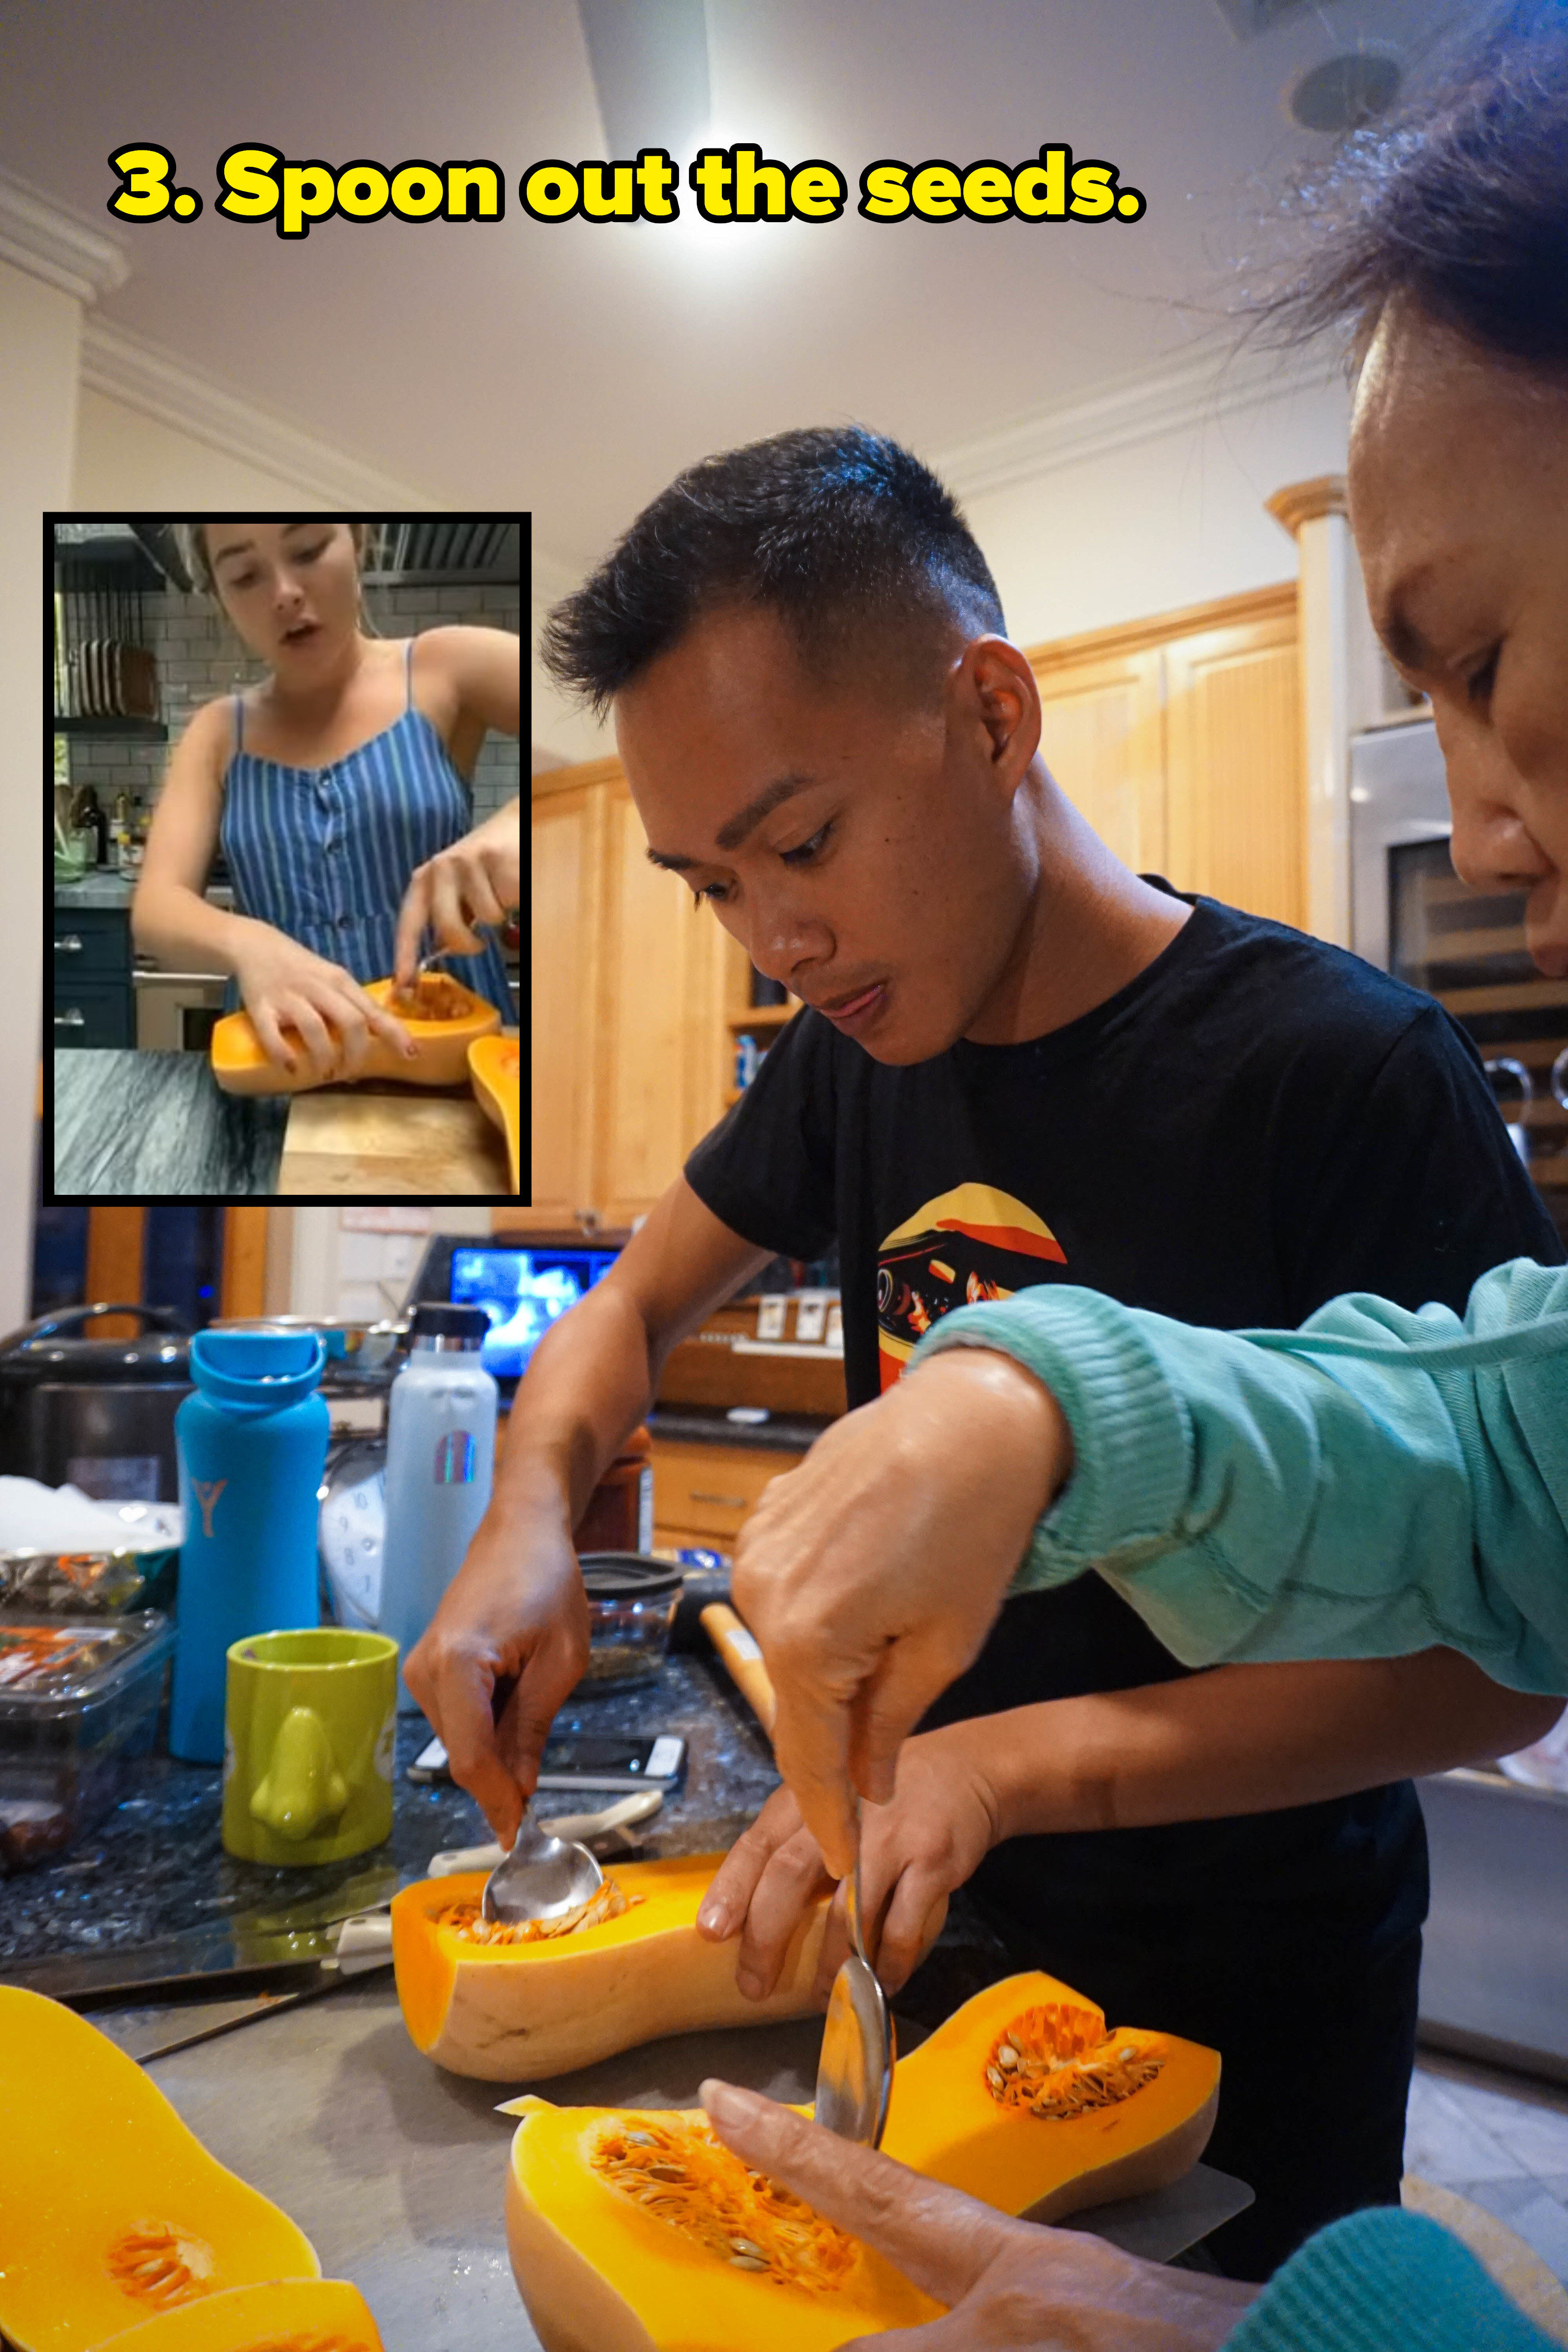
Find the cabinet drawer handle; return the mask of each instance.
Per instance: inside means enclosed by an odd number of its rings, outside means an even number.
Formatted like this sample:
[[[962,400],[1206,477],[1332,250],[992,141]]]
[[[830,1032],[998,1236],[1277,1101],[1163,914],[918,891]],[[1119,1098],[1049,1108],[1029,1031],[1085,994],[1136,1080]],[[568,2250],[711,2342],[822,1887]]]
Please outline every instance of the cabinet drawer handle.
[[[79,953],[83,951],[83,942],[80,937],[76,935],[65,935],[55,938],[55,952],[59,953]]]
[[[53,1024],[57,1027],[81,1027],[87,1025],[85,1014],[79,1010],[73,1008],[62,1013],[55,1013]]]
[[[750,1497],[694,1489],[690,1493],[690,1498],[697,1501],[726,1507],[742,1508],[748,1507]]]

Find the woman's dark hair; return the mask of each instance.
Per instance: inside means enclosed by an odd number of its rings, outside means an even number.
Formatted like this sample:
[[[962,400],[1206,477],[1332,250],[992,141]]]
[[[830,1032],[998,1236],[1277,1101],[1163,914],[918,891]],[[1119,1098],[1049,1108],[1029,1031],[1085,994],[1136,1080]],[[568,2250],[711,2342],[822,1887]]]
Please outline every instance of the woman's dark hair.
[[[553,609],[542,634],[542,660],[551,677],[602,713],[615,695],[707,613],[728,606],[756,606],[777,614],[809,667],[820,673],[872,631],[885,634],[890,650],[935,644],[940,623],[955,619],[971,632],[1004,631],[1002,608],[991,572],[953,499],[929,469],[897,443],[860,426],[794,430],[706,459],[684,471],[638,515],[617,545],[580,588]]]
[[[1550,371],[1568,364],[1568,0],[1511,0],[1399,115],[1351,137],[1324,173],[1299,184],[1289,216],[1309,228],[1305,255],[1279,286],[1248,304],[1262,341],[1294,343],[1331,327],[1349,331],[1357,353],[1365,349],[1385,304],[1398,295],[1493,355]]]

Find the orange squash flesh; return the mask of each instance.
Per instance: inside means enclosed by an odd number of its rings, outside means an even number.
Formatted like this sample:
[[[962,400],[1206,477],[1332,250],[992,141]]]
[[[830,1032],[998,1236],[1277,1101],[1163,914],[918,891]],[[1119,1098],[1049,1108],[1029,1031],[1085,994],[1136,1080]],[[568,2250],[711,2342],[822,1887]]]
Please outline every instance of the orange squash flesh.
[[[938,2316],[942,2308],[868,2249],[858,2247],[847,2275],[829,2292],[763,2275],[719,2259],[601,2178],[591,2158],[605,2132],[643,2121],[635,2112],[554,2107],[531,2097],[513,2140],[505,2196],[508,2243],[514,2276],[544,2352],[825,2352],[863,2334],[917,2325]]]
[[[723,1855],[710,1854],[627,1864],[612,1874],[634,1905],[624,1914],[556,1940],[523,1946],[489,1947],[470,1941],[445,1919],[455,1906],[479,1900],[484,1873],[426,1881],[402,1891],[391,1904],[395,1978],[405,2026],[417,2047],[447,2070],[488,2080],[525,2083],[549,2078],[667,2034],[721,2025],[759,2023],[806,2014],[828,1906],[824,1897],[795,1930],[775,1991],[763,2001],[748,2001],[734,1985],[736,1945],[710,1943],[696,1933],[696,1913]]]
[[[1040,1971],[1004,1979],[971,1999],[896,2067],[883,2148],[912,2168],[1008,2212],[1046,2222],[1100,2202],[1151,2191],[1185,2174],[1206,2145],[1218,2106],[1219,2053],[1174,2036],[1132,2027],[1107,2035],[1102,2014],[1090,2001]],[[986,2079],[995,2046],[1017,2022],[1040,2008],[1063,2009],[1083,2022],[1081,2057],[1092,2063],[1108,2042],[1112,2059],[1127,2049],[1159,2062],[1158,2072],[1134,2090],[1072,2116],[1037,2115],[1001,2103]],[[1082,2081],[1087,2069],[1070,2063],[1061,2071]]]
[[[500,1029],[503,1016],[494,1006],[447,975],[430,975],[441,983],[438,996],[432,991],[429,1008],[439,1017],[426,1017],[394,998],[391,978],[366,982],[365,993],[397,1014],[416,1050],[411,1062],[378,1036],[372,1035],[361,1079],[385,1078],[434,1087],[462,1086],[468,1082],[468,1048]],[[312,1075],[309,1062],[301,1058],[291,1075],[268,1060],[248,1014],[236,1012],[215,1024],[211,1043],[211,1063],[216,1082],[224,1091],[252,1095],[302,1092],[331,1081]]]
[[[142,2323],[234,2287],[267,2281],[320,2278],[320,2264],[310,2241],[283,2212],[211,2157],[142,2068],[88,2021],[52,2000],[20,1989],[0,1986],[0,2333],[21,2352],[88,2352]]]
[[[939,2308],[887,2265],[860,2248],[847,2271],[832,2244],[816,2265],[780,2254],[765,2202],[753,2237],[746,2234],[745,2203],[710,2208],[708,2243],[697,2235],[693,2202],[711,2168],[700,2151],[709,2139],[700,2114],[638,2114],[556,2107],[530,2095],[517,2101],[507,2190],[508,2248],[517,2283],[545,2352],[827,2352],[861,2335],[917,2325]],[[909,2166],[1011,2213],[1045,2221],[1178,2179],[1199,2157],[1214,2123],[1219,2074],[1218,2054],[1173,2036],[1122,2028],[1108,2038],[1100,2013],[1065,1986],[1037,1972],[1005,1979],[963,2006],[909,2057],[898,2061],[884,2149]],[[1032,2013],[1047,2012],[1038,2098],[1081,2105],[1079,2112],[1037,2114],[988,2080],[997,2051]],[[642,2141],[647,2194],[665,2200],[659,2212],[624,2188],[630,2140]],[[720,2210],[724,2231],[715,2248],[711,2212]]]
[[[520,1047],[517,1039],[493,1035],[476,1040],[467,1051],[474,1094],[488,1116],[501,1129],[507,1142],[513,1192],[521,1191],[521,1154]]]
[[[112,2337],[113,2352],[384,2352],[373,2315],[356,2288],[342,2281],[301,2280],[271,2282],[209,2294]]]

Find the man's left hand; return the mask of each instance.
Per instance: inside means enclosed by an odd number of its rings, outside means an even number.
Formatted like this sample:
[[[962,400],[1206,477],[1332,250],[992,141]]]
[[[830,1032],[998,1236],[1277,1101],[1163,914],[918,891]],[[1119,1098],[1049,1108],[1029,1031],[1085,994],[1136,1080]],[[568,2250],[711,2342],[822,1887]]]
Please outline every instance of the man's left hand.
[[[854,1857],[854,1788],[879,1805],[891,1798],[898,1748],[933,1700],[977,1655],[1039,1517],[1067,1477],[1072,1460],[1071,1433],[1053,1395],[1027,1371],[1001,1352],[962,1347],[933,1355],[875,1402],[846,1415],[818,1437],[803,1464],[770,1481],[739,1536],[731,1580],[736,1606],[761,1645],[778,1700],[772,1738],[778,1764],[836,1879],[845,1875]]]
[[[864,1933],[885,1990],[899,1990],[941,1931],[950,1892],[967,1882],[997,1836],[996,1801],[984,1769],[984,1725],[963,1723],[910,1739],[900,1751],[892,1801],[864,1814],[860,1861]],[[718,1942],[741,1933],[736,1980],[746,1997],[763,2000],[775,1986],[794,1931],[811,1905],[831,1884],[819,1847],[788,1788],[776,1790],[718,1870],[698,1916],[699,1932]],[[845,1895],[839,1887],[823,1944],[814,1994],[824,2003],[848,1947]]]

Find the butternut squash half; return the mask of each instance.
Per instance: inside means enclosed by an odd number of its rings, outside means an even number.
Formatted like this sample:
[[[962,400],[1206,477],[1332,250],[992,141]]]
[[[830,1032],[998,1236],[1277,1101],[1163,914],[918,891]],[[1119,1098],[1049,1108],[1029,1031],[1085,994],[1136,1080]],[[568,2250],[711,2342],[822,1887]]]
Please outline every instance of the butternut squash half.
[[[509,2163],[506,2225],[514,2275],[545,2352],[830,2352],[852,2338],[932,2318],[939,2308],[878,2258],[721,2148],[700,2114],[558,2108],[526,2095],[510,2108],[521,2116]],[[1219,2056],[1209,2049],[1141,2028],[1107,2032],[1101,2011],[1052,1978],[1033,1972],[1007,1979],[969,2001],[896,2068],[884,2149],[900,2160],[1006,2211],[1042,2221],[1165,2185],[1191,2168],[1207,2141],[1217,2103]]]
[[[267,2281],[320,2278],[320,2263],[309,2240],[283,2212],[211,2157],[142,2068],[88,2021],[52,2000],[17,1988],[0,1987],[0,2333],[21,2352],[88,2352],[138,2325],[234,2287]]]
[[[391,978],[366,982],[365,994],[397,1013],[416,1050],[412,1062],[373,1035],[360,1079],[385,1078],[434,1087],[463,1086],[468,1084],[468,1049],[476,1040],[491,1035],[501,1024],[501,1012],[450,977],[432,974],[422,979],[416,1002],[393,1001]],[[213,1026],[211,1065],[218,1087],[230,1093],[257,1095],[302,1092],[332,1081],[313,1076],[309,1062],[300,1058],[292,1075],[268,1060],[247,1013],[225,1015]]]
[[[482,1108],[504,1134],[508,1148],[512,1190],[520,1192],[521,1066],[520,1045],[517,1038],[493,1035],[476,1040],[467,1051],[473,1090]]]
[[[392,1902],[394,1967],[405,2023],[417,2047],[448,2071],[489,2080],[525,2083],[549,2078],[662,2036],[710,2026],[759,2023],[806,2013],[828,1907],[823,1897],[795,1930],[775,1992],[759,2003],[745,2000],[735,1988],[735,1946],[709,1943],[697,1934],[695,1915],[723,1855],[710,1854],[622,1864],[608,1884],[627,1907],[535,1941],[488,1943],[475,1925],[484,1873],[426,1881],[402,1891]]]
[[[295,2280],[238,2287],[209,2294],[132,2327],[111,2339],[112,2352],[383,2352],[382,2341],[372,2315],[357,2289],[342,2281]]]

